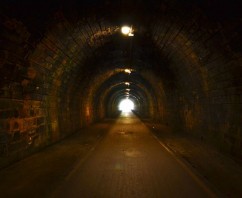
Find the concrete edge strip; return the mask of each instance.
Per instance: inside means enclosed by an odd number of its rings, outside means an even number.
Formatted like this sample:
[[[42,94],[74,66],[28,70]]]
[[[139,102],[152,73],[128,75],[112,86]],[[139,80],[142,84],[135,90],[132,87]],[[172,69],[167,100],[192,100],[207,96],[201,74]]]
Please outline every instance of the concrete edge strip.
[[[105,135],[101,136],[99,136],[96,143],[90,148],[84,157],[73,166],[74,167],[70,172],[64,179],[58,187],[52,192],[50,197],[56,197],[60,190],[63,185],[70,180],[73,175],[74,177],[74,175],[83,164],[96,148],[99,144],[101,141],[102,140],[104,139]]]
[[[170,154],[172,155],[172,156],[184,170],[188,173],[199,186],[211,197],[217,197],[217,196],[209,187],[204,184],[206,182],[201,180],[204,180],[201,178],[192,171],[188,164],[187,164],[181,160],[178,156],[174,154],[174,152],[160,141],[158,137],[151,132],[152,135],[154,139],[156,139],[160,145],[161,146]]]
[[[74,166],[73,170],[66,176],[65,181],[71,180],[70,179],[74,174],[82,165],[91,154],[96,148],[101,141],[104,137],[104,136],[99,137],[101,136],[99,136],[97,141],[94,146],[92,146],[84,157],[75,165]]]

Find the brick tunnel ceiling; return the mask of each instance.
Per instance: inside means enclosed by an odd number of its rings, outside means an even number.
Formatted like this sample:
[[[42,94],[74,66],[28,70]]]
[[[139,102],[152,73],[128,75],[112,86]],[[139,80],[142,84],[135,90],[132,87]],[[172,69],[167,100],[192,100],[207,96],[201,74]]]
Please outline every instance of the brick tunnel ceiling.
[[[141,1],[94,1],[62,1],[40,2],[14,1],[2,2],[1,11],[1,54],[1,96],[3,107],[7,104],[7,99],[15,99],[14,105],[10,103],[8,107],[13,106],[19,118],[29,116],[23,109],[29,107],[23,101],[31,101],[30,107],[43,108],[43,115],[47,128],[53,139],[57,139],[69,127],[71,131],[115,112],[120,99],[124,98],[129,88],[130,98],[139,106],[137,110],[143,115],[166,122],[174,122],[176,126],[182,126],[189,130],[199,130],[208,125],[212,130],[217,127],[221,129],[214,117],[220,116],[210,110],[212,105],[217,102],[217,97],[230,94],[234,97],[232,102],[240,103],[241,77],[241,19],[238,4],[223,3],[219,1],[159,1],[151,0],[147,2]],[[221,114],[227,114],[225,123],[228,127],[241,125],[241,117],[237,118],[231,112],[240,111],[234,106],[221,109]],[[119,30],[122,25],[132,26],[134,30],[134,37],[123,36]],[[234,87],[233,93],[220,91],[227,87]],[[124,72],[125,68],[132,69],[131,75]],[[25,104],[20,107],[15,102],[17,101]],[[217,106],[212,108],[216,112]],[[73,126],[72,122],[78,123]]]

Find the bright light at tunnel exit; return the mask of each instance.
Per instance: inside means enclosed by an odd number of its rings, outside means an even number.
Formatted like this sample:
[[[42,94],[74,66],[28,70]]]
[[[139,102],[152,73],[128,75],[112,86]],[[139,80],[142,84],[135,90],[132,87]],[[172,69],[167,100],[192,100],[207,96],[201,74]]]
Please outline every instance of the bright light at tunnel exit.
[[[129,99],[126,99],[122,100],[119,104],[119,110],[123,112],[131,112],[134,108],[134,103]]]

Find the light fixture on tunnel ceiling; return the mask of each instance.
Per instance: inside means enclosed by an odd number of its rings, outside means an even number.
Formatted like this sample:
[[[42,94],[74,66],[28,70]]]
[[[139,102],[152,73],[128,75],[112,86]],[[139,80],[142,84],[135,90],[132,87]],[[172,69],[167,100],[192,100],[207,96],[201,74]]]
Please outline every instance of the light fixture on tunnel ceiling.
[[[121,31],[124,35],[129,36],[134,36],[132,27],[127,26],[123,26],[121,29]]]
[[[125,85],[129,86],[131,84],[129,82],[125,82]]]
[[[124,72],[130,74],[131,74],[131,69],[125,69]]]
[[[126,89],[126,91],[130,91],[130,89]]]

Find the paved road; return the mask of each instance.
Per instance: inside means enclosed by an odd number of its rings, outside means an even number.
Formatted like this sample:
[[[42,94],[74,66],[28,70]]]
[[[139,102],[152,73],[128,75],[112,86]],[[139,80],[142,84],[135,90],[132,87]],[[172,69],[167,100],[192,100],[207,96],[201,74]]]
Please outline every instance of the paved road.
[[[196,198],[201,197],[211,197],[212,195],[202,182],[200,181],[172,155],[157,141],[149,130],[138,118],[133,115],[127,117],[123,114],[105,136],[89,154],[84,160],[82,159],[73,169],[62,183],[51,196],[56,197],[71,197],[92,198],[96,197],[101,198],[116,198],[120,197],[125,198],[133,198],[178,197],[192,197]]]

